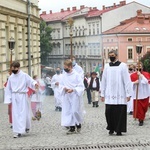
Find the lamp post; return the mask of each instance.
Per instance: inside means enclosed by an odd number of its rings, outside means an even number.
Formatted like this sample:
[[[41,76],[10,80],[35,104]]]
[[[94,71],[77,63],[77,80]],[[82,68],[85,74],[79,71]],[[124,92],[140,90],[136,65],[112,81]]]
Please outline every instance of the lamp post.
[[[8,44],[10,51],[10,73],[11,75],[11,71],[12,57],[12,50],[13,50],[15,46],[15,42],[14,38],[11,37],[9,41],[8,40]]]
[[[68,24],[70,28],[70,56],[74,55],[73,54],[72,47],[72,39],[73,35],[72,28],[74,21],[72,18],[69,18],[67,21]]]
[[[141,45],[136,45],[136,52],[138,56],[138,71],[140,67],[140,55],[142,51],[143,46]],[[137,112],[137,108],[138,94],[139,88],[139,84],[137,84],[136,92],[136,96],[135,107],[134,113],[135,119],[136,121]],[[138,79],[139,81],[139,77],[138,75]]]

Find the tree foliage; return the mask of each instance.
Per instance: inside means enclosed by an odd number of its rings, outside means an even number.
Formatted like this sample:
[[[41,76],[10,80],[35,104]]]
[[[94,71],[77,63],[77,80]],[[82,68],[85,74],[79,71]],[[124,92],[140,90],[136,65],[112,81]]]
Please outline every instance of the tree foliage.
[[[150,73],[150,51],[148,51],[141,59],[142,64],[143,62],[144,71],[146,71]]]
[[[46,22],[42,20],[40,24],[40,39],[41,55],[41,63],[42,65],[46,65],[50,64],[48,62],[48,57],[50,53],[52,50],[52,43],[51,45],[52,36],[51,38],[52,28],[48,26],[47,26]]]

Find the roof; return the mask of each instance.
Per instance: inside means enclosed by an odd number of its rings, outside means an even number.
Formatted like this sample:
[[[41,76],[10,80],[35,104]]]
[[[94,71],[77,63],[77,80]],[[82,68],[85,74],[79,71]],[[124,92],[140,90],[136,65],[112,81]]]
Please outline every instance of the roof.
[[[56,21],[61,20],[65,17],[77,11],[78,10],[73,10],[69,11],[65,10],[66,11],[53,13],[51,14],[52,13],[48,14],[41,14],[40,17],[47,22],[48,21]]]
[[[109,34],[116,34],[121,33],[119,34],[135,33],[150,33],[150,14],[146,14],[142,16],[139,16],[125,20],[120,23],[121,24],[111,29],[104,32],[103,33],[104,35]]]
[[[116,5],[114,2],[113,6],[111,6],[105,7],[104,4],[102,10],[98,10],[97,7],[86,7],[83,5],[80,6],[80,9],[76,9],[76,7],[72,7],[72,11],[70,8],[66,8],[68,9],[66,10],[61,9],[61,12],[52,13],[52,12],[51,10],[49,14],[46,14],[45,10],[41,15],[40,15],[42,19],[46,21],[46,22],[51,21],[56,21],[60,20],[60,21],[64,19],[66,17],[74,13],[82,10],[86,8],[89,8],[89,12],[88,10],[87,13],[85,15],[87,18],[94,17],[102,15],[102,14],[107,12],[118,8],[122,6],[126,5],[126,1],[124,0],[125,1],[120,1],[120,4]]]

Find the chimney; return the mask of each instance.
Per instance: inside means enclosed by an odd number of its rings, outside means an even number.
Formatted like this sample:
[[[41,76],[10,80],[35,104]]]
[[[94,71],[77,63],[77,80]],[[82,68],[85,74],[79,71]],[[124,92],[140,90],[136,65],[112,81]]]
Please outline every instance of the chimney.
[[[124,0],[125,1],[120,1],[120,6],[126,5],[126,1]]]
[[[116,7],[116,3],[114,3],[113,6]]]
[[[97,7],[93,7],[93,10],[97,10]]]
[[[75,9],[76,11],[76,7],[72,7],[73,12]]]
[[[50,10],[50,14],[52,14],[52,10]]]
[[[142,14],[142,10],[137,10],[137,16],[141,16]]]
[[[70,11],[70,7],[69,8],[68,6],[67,11]]]
[[[102,8],[102,10],[105,10],[105,5],[103,5]]]
[[[82,5],[81,4],[80,9],[82,9],[86,6]]]
[[[64,12],[64,9],[61,9],[61,12]]]
[[[139,24],[143,24],[145,19],[145,17],[143,16],[137,16],[137,21]]]
[[[92,7],[89,7],[89,11],[93,10],[92,9]]]
[[[46,15],[46,11],[42,11],[42,15]]]

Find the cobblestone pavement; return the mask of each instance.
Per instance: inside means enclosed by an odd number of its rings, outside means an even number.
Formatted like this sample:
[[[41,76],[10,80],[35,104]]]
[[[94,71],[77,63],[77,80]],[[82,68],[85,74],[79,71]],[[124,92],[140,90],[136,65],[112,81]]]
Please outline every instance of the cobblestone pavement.
[[[76,149],[88,149],[88,145],[90,149],[103,149],[107,150],[110,149],[119,150],[123,149],[128,150],[150,150],[150,114],[148,111],[143,127],[138,126],[138,121],[133,119],[131,115],[128,115],[128,132],[122,136],[115,136],[117,135],[109,136],[106,127],[106,122],[104,114],[104,103],[100,102],[99,105],[101,106],[97,108],[93,108],[92,105],[87,104],[86,96],[84,96],[84,100],[86,113],[81,133],[72,135],[66,135],[67,130],[60,126],[61,113],[54,110],[54,100],[53,96],[46,96],[43,103],[43,112],[42,117],[40,121],[32,121],[32,128],[30,133],[23,135],[23,137],[15,139],[14,140],[12,130],[8,122],[7,106],[0,102],[0,110],[1,114],[0,121],[0,150],[11,150],[9,149],[20,150],[22,149],[27,150],[33,150],[31,149],[38,150],[50,150],[55,147],[59,149],[60,148],[68,147],[68,149],[72,147],[76,147]],[[135,146],[137,143],[142,145]],[[129,146],[128,144],[133,144],[133,146]],[[116,145],[123,145],[119,147]],[[124,147],[123,144],[127,144]],[[82,146],[79,148],[76,146]]]

